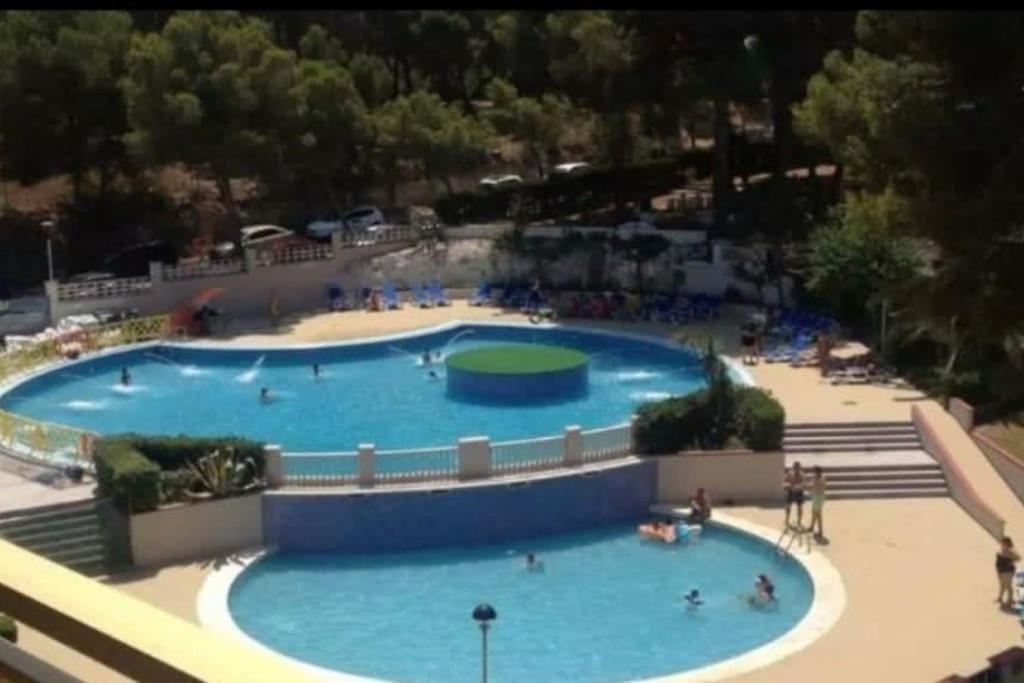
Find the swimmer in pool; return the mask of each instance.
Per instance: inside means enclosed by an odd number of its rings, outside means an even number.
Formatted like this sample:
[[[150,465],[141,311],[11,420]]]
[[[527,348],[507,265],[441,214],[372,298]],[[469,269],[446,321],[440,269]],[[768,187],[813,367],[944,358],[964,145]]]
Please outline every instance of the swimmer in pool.
[[[534,572],[539,571],[543,571],[544,567],[544,563],[536,557],[534,553],[528,553],[525,562],[525,568],[529,571]]]
[[[319,364],[313,364],[312,369],[314,380],[319,381],[321,377],[321,372]]]
[[[423,353],[422,360],[422,365],[428,365],[432,364],[432,355],[429,349]]]
[[[131,384],[131,376],[127,368],[123,367],[121,371],[121,376],[120,381],[122,386],[127,386]]]
[[[266,387],[262,387],[260,393],[260,402],[263,404],[268,404],[272,402],[272,398],[269,389]]]
[[[701,597],[698,589],[695,588],[684,595],[684,600],[686,604],[686,608],[689,610],[694,610],[705,602]]]
[[[756,594],[748,597],[748,602],[751,606],[764,607],[770,604],[777,602],[777,598],[774,595],[775,586],[765,574],[760,574],[757,578],[755,585]]]
[[[440,378],[437,372],[433,370],[430,370],[428,374],[428,378],[432,380],[436,380]]]

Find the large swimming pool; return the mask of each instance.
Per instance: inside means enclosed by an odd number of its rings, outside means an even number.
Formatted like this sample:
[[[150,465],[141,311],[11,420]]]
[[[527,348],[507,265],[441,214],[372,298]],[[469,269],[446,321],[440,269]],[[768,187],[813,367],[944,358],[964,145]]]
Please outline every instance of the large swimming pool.
[[[359,443],[374,443],[380,450],[452,445],[463,436],[482,435],[498,441],[560,434],[568,424],[590,429],[624,423],[642,401],[689,393],[704,385],[698,358],[691,350],[654,340],[568,329],[505,325],[456,325],[437,330],[386,340],[285,349],[235,349],[181,345],[157,345],[93,358],[48,372],[23,383],[0,397],[1,408],[40,420],[81,427],[103,434],[129,431],[152,434],[237,435],[282,445],[286,451],[308,452],[354,450]],[[589,391],[565,400],[511,405],[476,403],[448,395],[442,364],[424,368],[420,355],[429,348],[435,354],[500,343],[536,343],[566,346],[585,352],[590,358]],[[269,388],[275,400],[266,406],[258,399],[262,387]],[[132,378],[131,386],[120,385],[121,368],[128,368]],[[323,378],[314,381],[312,364],[321,365]]]
[[[321,667],[389,681],[453,683],[478,681],[480,673],[480,634],[469,614],[479,602],[490,602],[499,614],[489,634],[491,682],[518,683],[542,681],[609,683],[647,678],[697,668],[738,655],[775,639],[792,629],[810,609],[815,590],[807,572],[790,558],[780,558],[768,543],[747,534],[711,524],[695,544],[668,546],[640,540],[631,526],[617,526],[496,545],[384,555],[273,554],[246,569],[232,586],[228,602],[235,624],[253,638],[282,653]],[[777,606],[766,609],[750,608],[745,599],[759,573],[769,574],[776,586]],[[682,593],[696,586],[706,603],[692,611],[683,608]],[[535,552],[544,562],[544,572],[525,572],[523,562],[525,552]]]

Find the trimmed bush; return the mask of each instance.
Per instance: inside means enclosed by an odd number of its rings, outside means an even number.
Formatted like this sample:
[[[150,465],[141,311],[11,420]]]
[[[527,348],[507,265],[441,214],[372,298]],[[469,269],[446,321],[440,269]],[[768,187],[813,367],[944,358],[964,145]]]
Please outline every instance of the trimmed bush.
[[[773,397],[762,389],[751,387],[740,387],[735,390],[735,422],[734,426],[736,433],[749,448],[755,451],[773,451],[782,449],[785,420],[785,412],[783,406]]]
[[[658,454],[671,453],[700,447],[702,434],[706,429],[709,418],[708,409],[708,392],[704,390],[684,397],[669,398],[661,401],[645,403],[638,408],[635,430],[636,447],[641,454]]]
[[[18,631],[16,622],[7,615],[0,613],[0,637],[7,640],[12,643],[16,643],[18,639]]]
[[[160,501],[160,467],[145,457],[129,441],[101,439],[97,444],[94,456],[99,495],[111,497],[120,510],[131,513],[142,512],[156,509]]]
[[[186,462],[193,462],[217,449],[231,448],[241,460],[251,458],[255,464],[257,476],[263,477],[265,468],[264,447],[261,443],[246,439],[234,437],[148,436],[129,433],[107,437],[103,441],[122,441],[127,442],[148,459],[158,465],[162,471],[171,471],[183,469]]]

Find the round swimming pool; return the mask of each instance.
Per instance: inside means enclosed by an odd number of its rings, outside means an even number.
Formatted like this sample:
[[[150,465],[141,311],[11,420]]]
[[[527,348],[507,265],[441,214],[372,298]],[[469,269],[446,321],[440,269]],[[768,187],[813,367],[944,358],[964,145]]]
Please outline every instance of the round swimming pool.
[[[480,601],[494,605],[498,615],[489,634],[491,679],[495,682],[547,681],[607,683],[648,678],[703,667],[766,644],[791,630],[811,608],[815,589],[805,569],[790,558],[780,558],[769,543],[727,527],[710,524],[698,542],[671,546],[640,540],[632,526],[618,526],[497,545],[385,555],[271,555],[247,568],[231,586],[228,603],[235,624],[251,637],[283,654],[321,667],[379,679],[420,683],[476,681],[480,672],[480,634],[469,614]],[[777,605],[764,609],[750,607],[745,598],[759,573],[768,574],[776,585]],[[682,594],[697,587],[706,602],[695,610],[685,609]],[[524,570],[524,553],[535,552],[544,565],[542,572]]]
[[[234,435],[280,444],[288,451],[308,452],[354,450],[358,443],[374,443],[381,450],[451,445],[467,435],[484,435],[499,441],[560,434],[568,424],[590,429],[624,423],[641,402],[689,393],[704,385],[699,359],[693,351],[656,340],[561,328],[506,325],[455,325],[426,332],[368,342],[273,349],[250,349],[161,344],[95,357],[54,369],[20,384],[0,397],[0,408],[39,420],[86,428],[102,434],[128,431],[151,434]],[[589,386],[583,394],[505,405],[450,395],[441,358],[456,351],[500,344],[543,344],[567,347],[585,353],[589,361]],[[268,405],[260,402],[260,389],[267,386],[273,399]],[[131,385],[120,385],[122,367],[131,373]],[[424,366],[422,355],[429,350],[433,362]],[[319,364],[322,376],[314,378],[312,364]]]

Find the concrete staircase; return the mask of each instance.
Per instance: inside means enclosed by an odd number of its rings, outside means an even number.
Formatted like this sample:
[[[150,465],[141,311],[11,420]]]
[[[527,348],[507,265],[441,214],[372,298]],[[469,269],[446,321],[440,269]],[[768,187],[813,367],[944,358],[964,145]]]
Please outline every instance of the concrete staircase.
[[[90,500],[70,503],[65,503],[0,513],[0,537],[46,558],[87,575],[93,575],[106,572],[110,565],[108,547],[100,510],[101,502]]]
[[[784,440],[787,467],[798,461],[806,470],[821,465],[828,480],[828,499],[863,499],[929,497],[944,497],[950,494],[941,468],[923,449],[913,424],[909,422],[848,422],[844,423],[811,423],[787,425]]]

